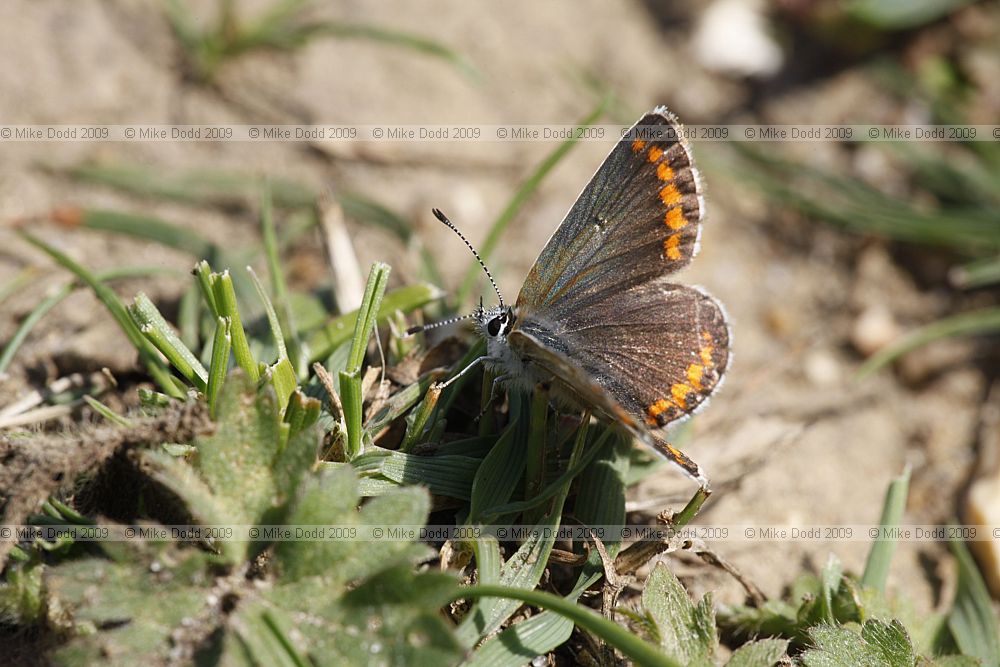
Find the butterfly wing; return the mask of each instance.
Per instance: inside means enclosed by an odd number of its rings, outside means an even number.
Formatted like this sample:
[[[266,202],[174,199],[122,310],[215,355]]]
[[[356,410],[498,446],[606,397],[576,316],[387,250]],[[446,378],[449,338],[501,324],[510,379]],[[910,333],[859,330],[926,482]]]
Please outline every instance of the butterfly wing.
[[[696,253],[704,209],[698,176],[679,122],[662,106],[642,117],[609,154],[539,255],[523,286],[517,302],[519,311],[539,310],[555,321],[574,309],[586,308],[633,287],[674,272],[686,265]]]
[[[631,421],[654,430],[696,411],[720,383],[729,363],[730,335],[723,308],[714,298],[697,288],[654,281],[630,289],[593,304],[590,310],[572,313],[560,320],[546,319],[538,314],[528,314],[508,336],[509,343],[523,358],[534,360],[561,379],[587,388],[585,401],[629,425]],[[555,365],[550,358],[556,354],[562,362]],[[628,420],[622,419],[621,412],[630,416]]]
[[[517,322],[506,340],[520,358],[543,369],[581,402],[617,420],[641,440],[674,461],[704,486],[706,482],[696,464],[650,432],[695,411],[720,383],[729,362],[730,334],[722,306],[700,289],[668,283],[662,278],[686,266],[697,252],[704,207],[697,173],[677,118],[661,107],[642,117],[608,155],[537,259],[517,299]]]

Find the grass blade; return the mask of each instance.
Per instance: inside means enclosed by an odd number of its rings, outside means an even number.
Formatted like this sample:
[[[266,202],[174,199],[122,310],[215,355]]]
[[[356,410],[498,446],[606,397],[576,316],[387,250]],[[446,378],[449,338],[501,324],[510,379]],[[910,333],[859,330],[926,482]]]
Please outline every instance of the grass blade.
[[[286,349],[285,353],[299,377],[304,377],[308,372],[306,360],[302,354],[299,336],[292,314],[284,273],[281,267],[277,237],[273,217],[273,209],[270,186],[266,185],[263,189],[261,197],[261,218],[262,234],[273,293],[277,320],[280,325],[279,330],[283,331],[284,339],[279,343],[279,349]],[[255,284],[259,282],[254,275]]]
[[[990,257],[968,263],[962,266],[955,267],[948,273],[953,284],[960,288],[967,289],[986,286],[1000,283],[1000,257]]]
[[[679,667],[679,663],[662,653],[658,648],[640,639],[627,629],[574,602],[546,592],[498,585],[478,585],[459,589],[453,596],[453,600],[472,598],[476,599],[497,597],[506,598],[534,606],[550,610],[568,619],[581,628],[598,636],[610,645],[618,649],[637,664],[645,666]]]
[[[7,343],[0,355],[0,375],[6,372],[18,350],[32,330],[45,315],[67,297],[78,287],[78,281],[73,281],[59,288],[39,303],[35,307],[21,323],[15,333]],[[161,268],[131,267],[112,270],[96,274],[96,278],[103,283],[123,278],[155,275],[172,272]]]
[[[215,284],[218,274],[213,273],[208,261],[202,260],[196,264],[192,272],[195,276],[203,298],[214,316],[219,317],[220,315],[219,309],[215,294]]]
[[[206,394],[210,412],[210,416],[214,419],[215,417],[219,394],[228,373],[231,344],[231,319],[224,317],[217,317]]]
[[[464,667],[508,667],[529,664],[536,657],[545,654],[566,642],[570,637],[574,628],[572,621],[551,611],[546,611],[506,629],[498,635],[487,639],[468,661],[463,663]]]
[[[535,525],[540,529],[522,543],[518,549],[501,568],[498,582],[504,586],[511,586],[522,589],[532,589],[537,586],[547,567],[548,558],[554,545],[554,529],[560,525],[564,504],[571,485],[567,482],[552,501],[548,510]],[[456,632],[459,641],[465,645],[469,645],[494,632],[521,606],[516,602],[499,597],[480,601],[459,626]],[[578,438],[575,442],[570,458],[570,466],[577,462],[582,454],[584,439]]]
[[[20,271],[16,276],[1,287],[0,288],[0,303],[2,303],[13,294],[18,293],[25,287],[36,279],[38,272],[36,268],[32,267],[28,267]]]
[[[862,585],[884,592],[893,554],[896,548],[896,540],[880,536],[872,545],[861,580]],[[898,526],[902,518],[907,498],[910,475],[909,466],[902,474],[892,481],[887,490],[880,520],[880,525],[883,529]]]
[[[115,293],[92,273],[63,253],[25,231],[18,232],[24,239],[50,256],[59,264],[76,275],[79,280],[88,285],[113,316],[139,354],[141,360],[154,380],[168,395],[183,400],[186,396],[184,391],[177,385],[155,347],[145,338],[134,324],[125,307]]]
[[[412,414],[412,419],[408,419],[407,429],[404,439],[399,448],[401,452],[409,452],[414,446],[420,442],[429,419],[436,407],[441,393],[441,388],[433,384],[427,391],[419,406]]]
[[[350,373],[346,371],[339,371],[339,381],[340,397],[343,409],[343,418],[347,431],[347,440],[345,444],[345,457],[349,462],[360,454],[362,449],[363,422],[361,378],[359,373]]]
[[[207,387],[208,373],[202,364],[180,339],[145,293],[140,292],[135,298],[128,310],[139,330],[154,344],[180,374],[201,392],[205,391]]]
[[[424,55],[444,60],[454,66],[466,76],[475,79],[479,78],[480,74],[470,62],[459,53],[435,40],[411,33],[387,29],[378,26],[362,24],[350,24],[338,22],[324,22],[311,25],[310,29],[318,35],[324,35],[344,39],[362,39],[402,48]]]
[[[548,471],[547,440],[548,431],[549,395],[548,388],[540,384],[535,387],[531,401],[530,427],[528,436],[525,475],[526,484],[525,489],[525,497],[530,499],[538,496],[542,489]],[[523,513],[523,521],[527,524],[532,524],[539,520],[545,511],[539,506],[533,506]]]
[[[579,130],[588,127],[602,116],[608,104],[608,99],[604,98],[578,125],[578,129],[571,138],[565,140],[540,163],[533,172],[521,185],[503,210],[491,225],[485,240],[478,248],[483,261],[488,262],[491,255],[509,225],[548,175],[571,150],[577,144]],[[480,278],[481,272],[478,262],[472,262],[456,294],[456,303],[464,304]]]
[[[198,349],[201,338],[201,319],[202,313],[200,287],[193,283],[183,295],[179,304],[178,321],[178,326],[181,341],[190,349]]]
[[[901,356],[913,350],[940,339],[960,335],[974,335],[991,334],[1000,332],[1000,307],[982,309],[945,318],[919,328],[911,332],[895,343],[871,357],[858,371],[857,376],[862,379]]]
[[[282,358],[268,368],[269,379],[275,390],[278,402],[278,410],[283,416],[293,393],[298,387],[297,380],[294,370],[287,358]]]
[[[95,398],[89,395],[84,395],[83,400],[93,409],[111,422],[119,426],[126,427],[132,426],[132,422],[123,416],[119,415],[110,408],[99,401]]]
[[[374,329],[390,271],[390,267],[386,264],[377,262],[372,265],[362,301],[355,323],[354,335],[350,352],[348,357],[347,372],[352,373],[359,373],[370,338]]]
[[[296,389],[291,398],[285,416],[285,421],[289,423],[289,439],[294,438],[298,433],[314,424],[319,418],[322,406],[322,402],[316,398],[306,396],[300,389]]]
[[[427,486],[433,494],[464,500],[468,500],[471,494],[471,482],[482,463],[482,459],[456,455],[418,456],[398,451],[376,449],[354,459],[351,463],[360,473],[370,476],[378,475],[401,485],[409,485],[418,484]]]
[[[172,224],[155,217],[101,209],[88,209],[64,208],[53,211],[53,218],[65,226],[86,228],[97,231],[105,231],[150,241],[191,254],[199,258],[210,258],[216,255],[217,249],[215,245],[192,230]]]
[[[274,341],[278,351],[279,360],[288,359],[288,354],[282,329],[277,314],[265,288],[254,270],[249,265],[246,268],[250,276],[258,295],[264,307],[270,330]]]
[[[215,206],[225,208],[246,208],[259,194],[260,176],[255,174],[209,170],[187,170],[173,174],[136,164],[110,165],[91,163],[84,163],[66,171],[66,175],[78,180],[107,186],[119,191],[135,195],[192,204]],[[270,177],[269,185],[275,205],[284,208],[302,208],[312,206],[316,196],[313,189],[294,182]]]
[[[906,2],[899,2],[895,0],[851,0],[845,8],[849,16],[882,30],[902,30],[920,27],[936,20],[972,2],[972,0],[921,0]]]
[[[377,322],[377,315],[391,268],[384,263],[376,262],[371,268],[361,305],[355,318],[354,335],[345,370],[340,372],[339,379],[340,389],[348,435],[345,451],[348,460],[352,460],[362,451],[363,417],[362,411],[361,368],[369,339]]]
[[[994,611],[987,588],[975,563],[965,544],[957,540],[952,540],[950,546],[957,560],[959,577],[955,599],[947,621],[949,630],[963,655],[980,658],[984,665],[1000,665],[1000,636],[998,619]]]
[[[259,383],[260,371],[258,365],[251,352],[239,312],[232,280],[229,271],[225,270],[222,274],[213,274],[213,290],[218,309],[218,315],[229,319],[232,342],[232,347],[237,364],[246,372],[253,384]]]
[[[344,342],[351,340],[352,332],[357,326],[358,310],[336,317],[308,337],[307,346],[312,351],[310,361],[322,361]],[[396,311],[410,312],[440,298],[443,294],[438,288],[427,284],[417,284],[394,290],[386,294],[380,304],[377,317],[379,324]]]

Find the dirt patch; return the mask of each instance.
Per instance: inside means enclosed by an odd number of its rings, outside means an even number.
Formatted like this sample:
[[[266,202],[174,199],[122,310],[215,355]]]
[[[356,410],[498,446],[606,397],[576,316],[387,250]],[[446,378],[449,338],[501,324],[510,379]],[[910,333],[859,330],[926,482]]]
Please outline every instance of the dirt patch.
[[[476,123],[576,121],[595,103],[580,79],[593,76],[618,92],[633,116],[656,104],[668,103],[687,123],[742,118],[752,121],[810,123],[883,120],[903,113],[899,102],[860,71],[826,72],[764,97],[752,85],[704,70],[692,56],[690,30],[698,14],[689,2],[665,20],[637,4],[516,2],[484,19],[478,7],[445,3],[348,4],[331,11],[346,21],[374,23],[435,36],[468,57],[481,72],[471,81],[445,62],[362,41],[321,40],[291,55],[255,55],[226,66],[215,89],[194,85],[179,73],[176,46],[156,2],[43,4],[21,0],[6,7],[11,20],[0,23],[0,60],[19,65],[0,72],[0,115],[6,122],[185,123],[210,122]],[[853,379],[861,357],[851,345],[851,331],[868,306],[885,307],[902,326],[925,322],[948,310],[950,296],[932,293],[893,260],[894,247],[859,240],[776,210],[725,166],[724,146],[694,143],[695,154],[705,172],[709,208],[701,254],[682,279],[705,286],[728,306],[734,331],[736,356],[726,386],[696,423],[688,450],[715,478],[718,489],[701,520],[721,524],[858,524],[876,521],[885,487],[908,464],[914,471],[908,520],[933,523],[952,516],[975,461],[972,446],[986,381],[963,343],[932,365],[922,357],[910,378],[885,373],[861,384]],[[7,143],[0,159],[0,220],[21,219],[67,204],[120,208],[156,215],[197,229],[210,238],[257,240],[253,215],[131,198],[57,177],[37,166],[96,160],[151,165],[166,172],[194,166],[257,172],[365,193],[405,215],[438,258],[448,288],[453,288],[469,263],[457,241],[426,214],[432,205],[445,209],[476,242],[527,172],[553,147],[548,143],[477,142],[371,146],[356,154],[317,151],[295,143],[157,143]],[[184,439],[204,425],[201,414],[190,412],[150,421],[127,432],[95,427],[75,434],[0,441],[0,489],[6,490],[4,520],[17,523],[59,485],[106,460],[121,447],[142,442]],[[7,400],[73,370],[134,368],[134,356],[95,298],[83,292],[62,304],[32,335],[2,388]],[[539,250],[611,145],[584,142],[561,164],[509,230],[492,267],[510,301]],[[866,540],[827,544],[748,543],[717,548],[768,595],[779,595],[792,570],[817,568],[833,552],[856,572],[864,565]],[[141,263],[187,270],[190,258],[141,242],[41,224],[34,230],[93,269]],[[889,583],[929,609],[940,600],[925,564],[943,555],[941,548],[903,545]],[[354,245],[363,266],[376,259],[392,261],[397,284],[413,277],[413,259],[399,243],[376,229],[354,227]],[[66,279],[63,273],[48,271],[4,305],[0,337],[5,340],[46,290]],[[866,159],[836,144],[781,146],[815,165],[855,171]],[[46,260],[0,227],[0,282]],[[671,470],[643,483],[634,498],[645,503],[690,496],[690,486]],[[118,285],[125,299],[141,289],[176,303],[186,283],[175,279],[143,279]],[[733,602],[744,594],[732,582],[706,572],[702,588],[725,587],[718,599]]]

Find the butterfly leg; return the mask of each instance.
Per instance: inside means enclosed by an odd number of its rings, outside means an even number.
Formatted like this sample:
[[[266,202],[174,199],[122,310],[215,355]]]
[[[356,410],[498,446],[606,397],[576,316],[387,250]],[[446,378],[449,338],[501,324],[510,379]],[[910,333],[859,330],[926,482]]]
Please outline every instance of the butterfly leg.
[[[475,359],[459,372],[444,382],[438,385],[439,389],[443,390],[444,389],[473,369],[480,364],[490,359],[484,355]]]
[[[496,397],[499,384],[509,379],[511,375],[506,374],[499,376],[494,378],[491,384],[491,388],[490,397],[477,416],[474,421],[478,422],[486,414]]]

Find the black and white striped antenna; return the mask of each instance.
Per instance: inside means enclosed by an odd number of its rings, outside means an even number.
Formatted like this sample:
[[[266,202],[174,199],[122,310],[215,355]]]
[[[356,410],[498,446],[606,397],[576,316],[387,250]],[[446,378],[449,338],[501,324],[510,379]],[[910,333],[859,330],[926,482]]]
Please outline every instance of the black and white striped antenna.
[[[483,270],[498,297],[500,308],[505,309],[504,301],[497,284],[488,268],[475,248],[462,233],[448,218],[440,209],[434,208],[432,212],[436,218],[450,229],[462,240],[472,253]],[[406,335],[411,335],[431,329],[456,323],[474,317],[483,311],[482,299],[480,299],[480,305],[478,310],[469,314],[455,317],[431,324],[414,326],[407,330]]]

